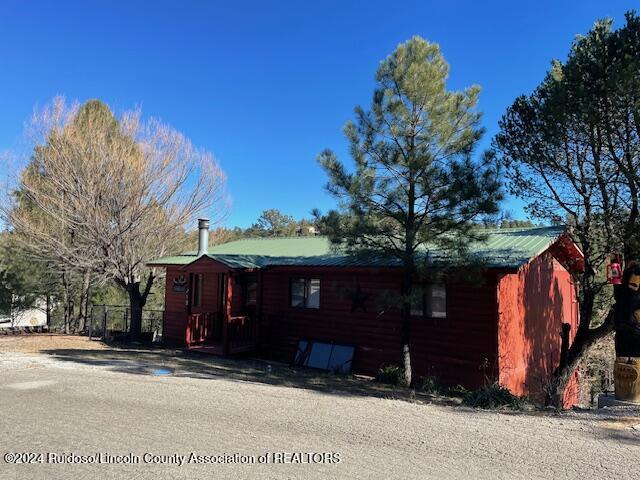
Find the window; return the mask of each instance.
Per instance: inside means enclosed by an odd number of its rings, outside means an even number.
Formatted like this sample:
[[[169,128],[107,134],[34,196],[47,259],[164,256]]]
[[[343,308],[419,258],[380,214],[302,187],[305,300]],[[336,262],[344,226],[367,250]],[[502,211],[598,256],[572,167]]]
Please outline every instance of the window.
[[[447,314],[446,301],[446,286],[441,284],[439,285],[430,285],[427,290],[428,293],[427,298],[427,316],[435,318],[446,318]]]
[[[290,298],[290,305],[293,307],[318,309],[320,301],[320,279],[296,278],[291,281]]]
[[[245,306],[253,306],[257,304],[258,284],[255,275],[251,275],[244,278],[244,302]]]
[[[201,306],[202,298],[202,294],[203,274],[192,274],[192,283],[191,281],[192,289],[192,306],[196,307]]]
[[[413,291],[411,297],[411,304],[410,315],[415,316],[423,316],[425,311],[425,290],[423,286],[413,285]]]
[[[416,316],[424,316],[432,318],[446,318],[446,286],[441,284],[435,284],[423,286],[415,286],[411,304],[411,315]]]

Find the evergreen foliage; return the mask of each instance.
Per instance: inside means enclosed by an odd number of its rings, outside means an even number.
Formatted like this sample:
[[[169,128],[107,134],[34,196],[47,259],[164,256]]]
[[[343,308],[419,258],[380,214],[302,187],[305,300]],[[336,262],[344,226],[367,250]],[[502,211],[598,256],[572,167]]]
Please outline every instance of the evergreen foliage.
[[[406,383],[411,383],[410,336],[410,304],[413,284],[420,262],[418,251],[424,245],[436,245],[461,254],[471,238],[483,238],[477,223],[483,216],[496,214],[502,197],[499,179],[499,168],[491,154],[484,155],[478,162],[473,159],[474,150],[484,131],[480,124],[481,113],[476,110],[480,87],[472,86],[463,91],[449,91],[446,86],[449,68],[437,45],[416,36],[401,45],[381,63],[376,74],[377,85],[369,112],[358,106],[355,110],[355,120],[347,123],[344,130],[355,166],[351,171],[328,149],[320,154],[319,161],[329,176],[327,190],[339,200],[340,210],[329,212],[325,219],[331,239],[354,253],[387,256],[401,260],[404,267],[401,305],[403,321],[402,339]]]
[[[580,323],[568,351],[564,352],[551,384],[549,401],[558,405],[568,380],[586,351],[613,328],[611,311],[611,290],[602,274],[613,253],[622,253],[627,263],[640,260],[640,63],[640,18],[633,12],[627,12],[625,25],[615,31],[609,19],[598,21],[586,35],[577,37],[565,62],[555,61],[542,82],[532,94],[518,97],[503,116],[495,143],[496,151],[506,165],[510,191],[527,202],[527,209],[533,217],[552,223],[567,223],[571,226],[574,238],[584,254],[585,272],[574,272],[580,300]]]

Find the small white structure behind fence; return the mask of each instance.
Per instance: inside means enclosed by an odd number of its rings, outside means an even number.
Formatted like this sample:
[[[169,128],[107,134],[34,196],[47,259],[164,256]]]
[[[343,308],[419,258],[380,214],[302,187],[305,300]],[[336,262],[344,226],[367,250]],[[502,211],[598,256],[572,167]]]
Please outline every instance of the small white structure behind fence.
[[[27,310],[13,312],[8,315],[0,315],[0,328],[23,327],[34,327],[47,325],[46,302],[42,301],[37,303],[35,307]]]

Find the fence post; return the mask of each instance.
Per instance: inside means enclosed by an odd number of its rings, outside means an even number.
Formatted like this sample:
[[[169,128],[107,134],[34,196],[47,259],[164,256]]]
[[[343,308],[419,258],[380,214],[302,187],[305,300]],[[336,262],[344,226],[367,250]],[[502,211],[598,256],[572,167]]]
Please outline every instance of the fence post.
[[[89,339],[92,339],[93,328],[94,314],[94,307],[92,304],[91,308],[89,320],[89,331],[88,336],[89,334]]]
[[[103,314],[103,327],[102,338],[105,339],[107,338],[107,333],[106,335],[107,329],[107,320],[108,312],[108,308],[105,304]]]

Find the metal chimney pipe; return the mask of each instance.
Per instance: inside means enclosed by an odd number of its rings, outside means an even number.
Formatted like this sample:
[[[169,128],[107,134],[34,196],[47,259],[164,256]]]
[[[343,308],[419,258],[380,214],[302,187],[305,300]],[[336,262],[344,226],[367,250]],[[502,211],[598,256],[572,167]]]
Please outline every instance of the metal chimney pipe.
[[[198,219],[198,228],[199,232],[198,243],[198,249],[197,256],[201,256],[208,253],[209,227],[209,219],[203,218]]]

